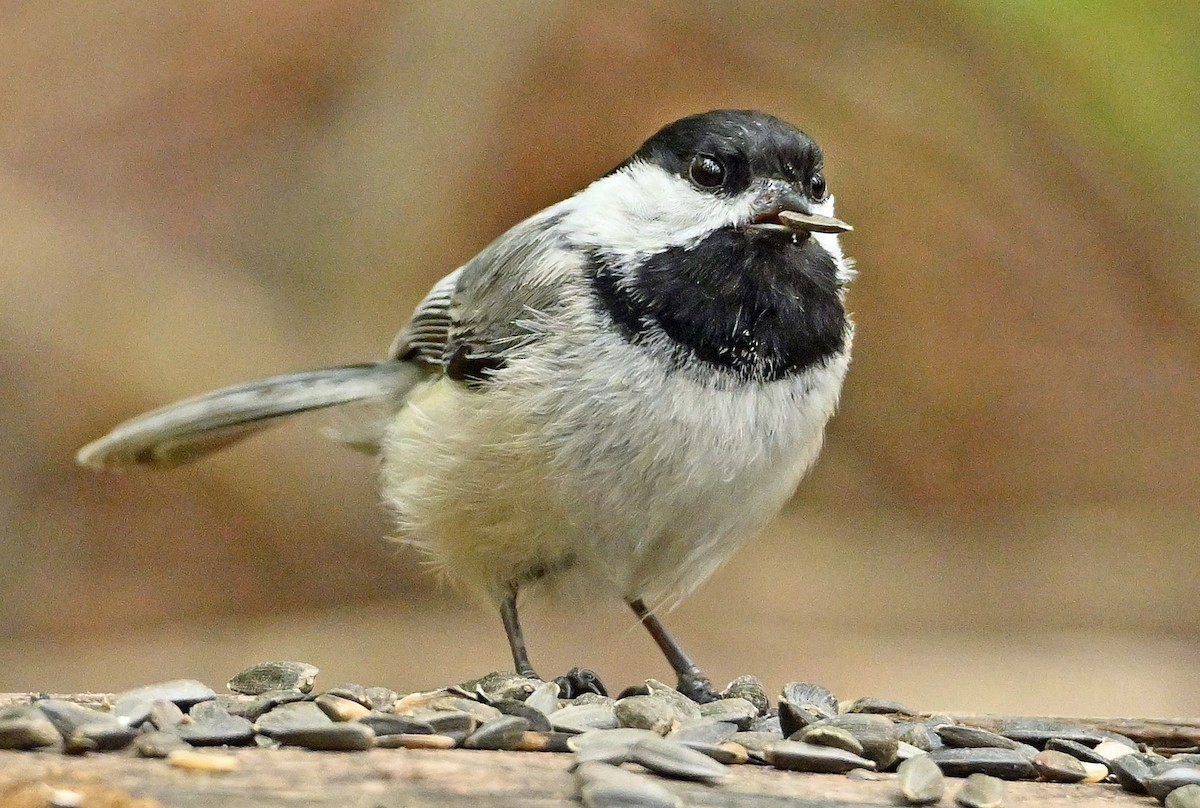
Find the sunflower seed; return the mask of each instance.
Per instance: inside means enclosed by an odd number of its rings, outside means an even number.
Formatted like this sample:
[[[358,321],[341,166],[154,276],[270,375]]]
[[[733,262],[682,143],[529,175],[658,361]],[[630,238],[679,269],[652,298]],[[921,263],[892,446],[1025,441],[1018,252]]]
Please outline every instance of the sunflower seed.
[[[804,214],[787,210],[783,210],[778,215],[779,220],[786,226],[809,232],[830,233],[842,233],[852,231],[852,226],[838,219],[820,214]]]
[[[313,726],[290,728],[275,733],[272,737],[281,744],[287,746],[298,746],[319,751],[361,751],[369,749],[374,745],[375,735],[369,727],[357,722],[329,722],[323,726]]]
[[[172,732],[156,730],[151,732],[141,734],[135,739],[133,744],[135,751],[140,757],[161,759],[168,757],[171,752],[182,749],[192,749],[191,745]]]
[[[46,796],[46,808],[79,808],[84,805],[85,795],[81,792],[69,789],[52,789]]]
[[[460,735],[464,737],[474,731],[481,722],[469,714],[461,712],[448,710],[414,710],[405,717],[428,724],[435,734]]]
[[[152,702],[159,699],[173,702],[182,709],[186,710],[195,704],[217,698],[215,692],[205,685],[195,680],[187,679],[180,679],[134,688],[114,697],[114,702],[126,699],[138,698]]]
[[[815,725],[802,730],[792,739],[820,745],[838,748],[861,756],[863,752],[863,744],[848,731],[843,728],[830,725]]]
[[[681,716],[680,720],[691,720],[701,717],[700,708],[697,703],[674,688],[656,679],[647,679],[645,683],[648,689],[648,696],[669,702]]]
[[[559,686],[553,682],[545,682],[540,685],[526,698],[524,703],[528,706],[539,711],[548,716],[559,709]]]
[[[1002,805],[1005,791],[1004,783],[998,778],[984,774],[975,773],[968,776],[955,797],[956,803],[967,808],[998,808]]]
[[[714,744],[699,742],[681,742],[683,746],[700,753],[724,765],[734,765],[747,763],[748,754],[745,748],[735,743]]]
[[[195,771],[201,771],[217,773],[235,771],[240,765],[238,758],[232,755],[203,752],[187,749],[180,749],[170,752],[166,758],[168,765],[178,768]]]
[[[743,675],[734,679],[720,694],[721,699],[744,698],[756,707],[757,715],[762,716],[767,715],[770,710],[770,700],[764,685],[755,675]]]
[[[642,775],[605,763],[585,763],[575,770],[581,803],[588,808],[676,808],[680,804],[678,798],[660,784]]]
[[[466,738],[463,744],[465,748],[475,749],[498,750],[510,749],[518,743],[523,735],[530,727],[530,722],[524,718],[512,715],[504,715],[483,724]]]
[[[460,690],[484,701],[489,704],[502,699],[507,699],[524,701],[538,687],[544,684],[541,680],[508,672],[492,672],[478,679],[467,681],[458,686]]]
[[[528,731],[545,732],[553,731],[550,722],[546,714],[527,704],[529,703],[510,699],[500,699],[491,704],[507,716],[518,716],[525,719],[529,723]]]
[[[381,686],[374,686],[365,688],[364,693],[367,699],[367,705],[373,710],[378,710],[383,711],[390,710],[392,705],[399,699],[399,694],[395,691],[389,688]]]
[[[895,764],[899,741],[897,729],[891,720],[882,715],[849,713],[832,719],[833,726],[846,730],[863,745],[863,756],[874,761],[880,771],[886,770]]]
[[[119,726],[118,722],[108,713],[68,701],[57,699],[43,699],[35,702],[37,707],[54,726],[64,738],[68,737],[82,726],[89,724],[109,724]]]
[[[875,697],[861,697],[850,704],[846,709],[845,713],[858,713],[915,716],[916,712],[897,702]]]
[[[157,729],[163,731],[171,730],[184,720],[184,713],[177,705],[169,701],[160,699],[151,702],[151,710],[148,721]]]
[[[304,700],[307,696],[298,689],[291,689],[287,690],[273,690],[245,700],[235,702],[228,709],[229,714],[241,716],[255,722],[265,713],[280,705]]]
[[[898,740],[903,743],[907,743],[927,752],[945,746],[940,736],[931,729],[929,725],[923,722],[895,722],[898,733]]]
[[[62,738],[55,726],[42,711],[33,705],[15,705],[0,708],[0,749],[26,750],[58,744]]]
[[[201,702],[193,706],[188,712],[189,719],[194,722],[197,721],[204,721],[229,715],[228,711],[224,705],[216,699],[211,701]]]
[[[609,729],[618,727],[619,723],[613,707],[609,704],[602,703],[567,706],[555,712],[549,716],[553,729],[566,732],[580,733],[596,729]]]
[[[1129,747],[1119,742],[1111,741],[1104,741],[1099,744],[1092,750],[1096,756],[1103,760],[1094,762],[1102,762],[1106,763],[1136,751],[1136,750]]]
[[[1200,808],[1200,785],[1192,784],[1188,784],[1175,789],[1167,794],[1165,801],[1166,808]]]
[[[356,721],[372,728],[377,736],[382,736],[400,734],[434,734],[434,729],[430,724],[410,717],[399,716],[384,712],[372,711],[361,717]]]
[[[856,768],[846,773],[846,777],[850,780],[871,782],[882,781],[888,779],[890,775],[861,768]]]
[[[577,763],[596,761],[617,764],[627,761],[634,746],[641,741],[659,737],[649,730],[634,728],[617,728],[615,729],[593,730],[569,737],[566,744],[576,755]]]
[[[1002,735],[969,725],[946,724],[937,726],[933,729],[946,746],[956,748],[996,748],[1020,751],[1028,757],[1032,757],[1038,750],[1032,746],[1011,739]]]
[[[886,770],[894,764],[900,741],[894,724],[885,716],[866,713],[847,713],[842,716],[817,720],[787,740],[815,742],[808,737],[814,731],[820,738],[822,730],[830,728],[846,732],[862,748],[856,749],[845,741],[837,742],[838,733],[830,734],[828,746],[836,746],[875,761],[876,771]]]
[[[777,715],[766,715],[758,718],[752,721],[748,731],[757,732],[764,732],[773,734],[782,739],[784,736],[782,731],[780,717]]]
[[[765,753],[765,751],[783,740],[780,736],[772,733],[748,731],[733,733],[726,741],[735,742],[746,748],[752,755]]]
[[[780,699],[779,704],[778,725],[780,730],[780,734],[787,737],[791,737],[798,734],[804,729],[822,719],[822,717],[785,699]]]
[[[741,729],[748,729],[752,720],[758,716],[759,712],[758,707],[747,699],[738,697],[718,699],[700,706],[700,713],[702,717],[735,724]]]
[[[153,703],[140,697],[135,697],[117,700],[113,705],[111,715],[124,725],[135,728],[139,727],[149,719],[153,708]]]
[[[314,703],[333,721],[340,722],[356,720],[370,713],[369,708],[356,701],[330,692],[326,692],[315,698]]]
[[[568,745],[568,740],[578,736],[552,731],[548,732],[526,731],[512,748],[517,751],[556,752],[570,752],[571,750]]]
[[[1077,742],[1055,738],[1047,742],[1046,750],[1062,752],[1070,755],[1080,761],[1107,765],[1107,759],[1095,750]],[[1122,750],[1122,755],[1133,751],[1120,744],[1113,744],[1113,746]]]
[[[1200,784],[1200,767],[1188,764],[1176,765],[1170,761],[1160,769],[1156,770],[1146,781],[1146,791],[1153,797],[1161,801],[1172,791],[1186,785]]]
[[[1019,717],[996,722],[993,731],[1010,739],[1023,742],[1042,749],[1051,738],[1071,740],[1093,746],[1105,740],[1112,740],[1120,742],[1132,748],[1136,747],[1133,741],[1122,735],[1104,730],[1087,727],[1056,719],[1049,718]]]
[[[831,718],[839,714],[839,708],[838,701],[829,690],[816,684],[803,682],[789,682],[782,687],[781,701],[787,701],[793,706],[809,712],[818,717]]]
[[[497,718],[502,714],[495,707],[443,691],[436,691],[432,693],[411,694],[398,701],[393,709],[396,714],[416,716],[420,714],[424,720],[424,713],[432,711],[462,713],[470,716],[479,724]]]
[[[683,721],[695,718],[680,712],[672,702],[650,695],[636,695],[619,700],[614,707],[616,719],[622,727],[647,729],[662,735],[681,725]]]
[[[455,737],[441,734],[393,734],[375,738],[375,746],[382,748],[438,749],[453,749],[459,744]]]
[[[1147,794],[1147,782],[1161,761],[1158,756],[1145,753],[1135,752],[1109,760],[1108,765],[1115,778],[1124,790],[1137,794]]]
[[[1076,783],[1085,779],[1088,774],[1080,760],[1065,752],[1048,749],[1036,754],[1031,761],[1040,776],[1044,779],[1055,782],[1070,783]]]
[[[945,778],[940,768],[929,759],[927,755],[922,754],[913,757],[901,763],[898,769],[898,781],[902,797],[910,804],[921,805],[937,802],[942,798],[945,787]]]
[[[307,694],[312,690],[319,669],[311,664],[292,661],[268,661],[251,666],[237,673],[226,685],[231,692],[254,696],[273,690],[297,689]]]
[[[639,764],[659,775],[675,779],[691,780],[712,783],[727,777],[729,773],[725,766],[702,753],[661,737],[654,736],[644,738],[634,744],[629,753],[628,760]]]
[[[926,754],[928,750],[924,750],[900,740],[897,747],[897,761],[902,762],[914,757]]]
[[[245,718],[225,714],[190,723],[178,725],[173,732],[193,746],[246,745],[253,741],[255,730],[253,724]]]
[[[67,754],[80,754],[92,751],[113,751],[123,749],[129,745],[138,734],[137,730],[112,722],[85,724],[79,727],[69,736],[64,739],[63,751]]]
[[[787,770],[826,773],[844,773],[856,768],[875,769],[875,762],[840,749],[801,742],[784,740],[778,742],[764,750],[764,759],[777,768]]]
[[[44,699],[36,702],[37,707],[55,727],[64,740],[64,752],[68,754],[80,754],[90,751],[111,751],[121,749],[128,745],[137,734],[137,730],[123,724],[110,714],[59,699]]]
[[[371,708],[371,700],[367,693],[366,688],[360,685],[352,683],[342,683],[324,691],[321,695],[325,695],[336,696],[356,703],[369,709]]]
[[[255,724],[258,732],[274,738],[278,733],[302,729],[318,728],[332,723],[331,719],[314,703],[305,701],[280,705],[259,717]]]
[[[667,737],[678,742],[685,743],[719,744],[728,740],[738,729],[736,725],[726,722],[702,718],[681,725],[672,731]]]
[[[1019,752],[1014,750],[991,748],[952,748],[948,747],[928,752],[930,759],[938,765],[947,776],[965,777],[976,772],[1010,780],[1033,779],[1037,773],[1029,759]]]

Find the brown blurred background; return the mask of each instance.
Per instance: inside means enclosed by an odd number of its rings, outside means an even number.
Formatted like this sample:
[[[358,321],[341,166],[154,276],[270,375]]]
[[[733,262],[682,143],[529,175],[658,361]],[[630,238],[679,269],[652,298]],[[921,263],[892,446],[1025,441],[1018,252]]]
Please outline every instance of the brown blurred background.
[[[669,119],[718,106],[759,107],[799,124],[822,142],[840,214],[858,228],[844,241],[863,271],[851,294],[859,328],[854,367],[819,468],[768,533],[668,618],[682,639],[718,681],[754,671],[773,688],[794,677],[822,682],[844,697],[876,693],[930,709],[1161,715],[1199,714],[1200,246],[1200,6],[1187,2],[1073,4],[948,1],[935,3],[389,3],[342,0],[118,4],[32,1],[0,9],[0,430],[7,460],[0,467],[0,690],[103,690],[184,675],[219,685],[246,663],[296,657],[321,666],[325,685],[344,679],[411,690],[480,674],[508,664],[498,619],[423,575],[412,552],[381,540],[389,528],[376,498],[373,462],[321,440],[314,423],[292,425],[195,466],[159,475],[97,475],[73,466],[73,451],[121,419],[174,399],[255,376],[379,357],[426,287],[516,221],[588,183]],[[572,613],[568,605],[533,606],[527,619],[535,661],[548,673],[586,662],[617,687],[668,671],[650,642],[617,602]]]

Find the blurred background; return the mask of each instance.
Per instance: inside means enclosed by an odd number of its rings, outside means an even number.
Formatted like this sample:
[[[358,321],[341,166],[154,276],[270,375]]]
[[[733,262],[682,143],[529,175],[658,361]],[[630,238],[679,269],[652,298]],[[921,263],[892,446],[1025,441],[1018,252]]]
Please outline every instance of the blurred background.
[[[438,686],[509,665],[498,617],[424,575],[411,551],[389,543],[372,461],[321,440],[318,421],[293,424],[194,466],[159,474],[96,474],[73,466],[73,451],[120,420],[178,398],[258,376],[380,357],[426,287],[520,219],[585,185],[672,118],[720,106],[761,108],[798,124],[823,144],[839,214],[857,228],[844,242],[861,266],[850,296],[859,327],[852,372],[819,467],[772,529],[666,619],[716,681],[755,672],[774,690],[792,678],[821,682],[843,697],[880,694],[922,709],[1169,716],[1200,714],[1199,494],[1200,490],[1200,6],[1189,2],[1040,3],[1035,0],[949,0],[927,3],[394,3],[342,0],[122,4],[33,0],[0,9],[0,442],[0,690],[101,691],[186,675],[219,686],[245,664],[292,657],[319,665],[325,686],[346,680],[410,689]],[[587,663],[615,688],[670,671],[620,602],[529,605],[526,618],[535,663],[549,675]]]

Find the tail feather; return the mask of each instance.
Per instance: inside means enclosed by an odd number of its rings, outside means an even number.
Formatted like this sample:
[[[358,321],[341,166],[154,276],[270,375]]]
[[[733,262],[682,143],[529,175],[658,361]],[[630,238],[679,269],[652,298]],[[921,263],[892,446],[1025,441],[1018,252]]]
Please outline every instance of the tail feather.
[[[396,408],[411,389],[426,376],[427,372],[408,362],[390,361],[381,363],[347,366],[278,376],[229,387],[165,406],[124,422],[104,436],[80,449],[76,457],[79,464],[101,469],[138,466],[168,468],[191,462],[273,425],[283,416],[357,402],[395,402]]]

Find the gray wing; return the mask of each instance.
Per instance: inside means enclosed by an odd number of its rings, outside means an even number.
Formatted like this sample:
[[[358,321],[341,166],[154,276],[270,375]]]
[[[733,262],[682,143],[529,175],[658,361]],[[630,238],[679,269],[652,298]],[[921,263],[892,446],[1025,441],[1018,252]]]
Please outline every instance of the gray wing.
[[[563,216],[553,207],[515,226],[462,267],[439,281],[416,309],[410,322],[393,343],[391,358],[411,361],[436,369],[460,381],[479,384],[504,365],[511,353],[539,336],[535,323],[556,311],[564,299],[564,289],[571,275],[578,272],[579,259],[566,248],[556,226]]]

